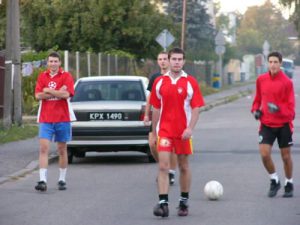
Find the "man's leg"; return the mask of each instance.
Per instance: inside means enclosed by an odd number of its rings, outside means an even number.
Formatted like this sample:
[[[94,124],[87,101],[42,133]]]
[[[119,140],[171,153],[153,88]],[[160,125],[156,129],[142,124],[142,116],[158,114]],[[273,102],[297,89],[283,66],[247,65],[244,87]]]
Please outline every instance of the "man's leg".
[[[172,154],[171,152],[170,164],[169,177],[169,181],[170,185],[173,185],[175,182],[175,178],[177,163],[177,155],[173,152]]]
[[[287,148],[281,148],[281,156],[283,161],[285,174],[286,178],[291,179],[292,177],[293,168],[293,164],[291,156],[291,151],[290,147],[285,147]]]
[[[44,138],[40,138],[39,141],[40,146],[39,153],[39,181],[37,185],[35,187],[36,190],[41,191],[46,191],[47,189],[47,175],[48,161],[48,157],[50,146],[50,142],[49,140]]]
[[[168,173],[170,166],[170,152],[162,151],[163,152],[159,152],[158,157],[159,155],[159,163],[158,182],[158,188],[159,194],[168,194],[169,188],[169,182]]]
[[[154,208],[153,212],[155,216],[167,217],[169,215],[168,204],[169,179],[168,174],[168,173],[170,165],[170,154],[172,153],[165,151],[162,151],[158,153],[159,161],[158,183],[159,201],[159,203]]]
[[[179,178],[181,194],[179,203],[178,212],[178,216],[187,216],[188,214],[188,204],[189,194],[191,182],[191,171],[189,166],[188,155],[187,155],[182,154],[178,155],[178,162],[180,174],[180,180]]]
[[[152,155],[156,162],[158,162],[158,154],[156,144],[156,140],[155,142],[156,138],[154,136],[153,138],[153,133],[151,132],[149,132],[148,139],[149,143],[149,147]]]
[[[71,140],[71,123],[69,122],[64,122],[60,123],[56,123],[55,125],[56,131],[55,136],[55,140],[57,143],[57,149],[59,157],[59,170],[58,189],[61,190],[66,190],[66,181],[65,183],[67,168],[68,162],[67,145],[66,143]]]
[[[279,179],[275,169],[275,166],[272,159],[271,154],[272,146],[268,144],[260,144],[259,147],[260,152],[263,164],[265,168],[269,174],[271,182],[270,187],[270,189],[268,195],[269,197],[273,197],[276,196],[277,192],[280,188],[281,187]]]
[[[178,155],[178,161],[180,176],[179,183],[180,181],[180,188],[181,192],[188,192],[190,191],[191,179],[191,173],[189,165],[188,156],[189,155]]]
[[[259,147],[260,152],[262,161],[265,168],[269,174],[271,174],[275,173],[275,167],[273,161],[271,157],[271,154],[272,146],[268,144],[260,144]]]
[[[284,197],[292,197],[293,195],[293,181],[292,177],[293,173],[293,164],[291,154],[291,148],[289,147],[284,147],[286,148],[281,148],[281,156],[283,161],[285,174],[286,179],[285,182],[285,192],[283,196]]]
[[[68,161],[67,148],[67,144],[64,142],[57,142],[57,149],[59,157],[59,171],[58,188],[60,190],[66,190],[66,176]]]

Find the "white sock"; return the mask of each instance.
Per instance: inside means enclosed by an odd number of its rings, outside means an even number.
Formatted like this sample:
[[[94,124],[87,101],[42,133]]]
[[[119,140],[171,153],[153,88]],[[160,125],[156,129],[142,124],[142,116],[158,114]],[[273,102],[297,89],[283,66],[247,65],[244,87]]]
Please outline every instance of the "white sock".
[[[59,168],[59,181],[64,181],[65,183],[66,177],[67,168]]]
[[[286,182],[293,183],[293,178],[288,179],[287,177],[285,180],[285,185],[288,183]]]
[[[276,181],[277,184],[279,182],[279,178],[276,172],[272,174],[269,174],[270,178],[271,179],[277,180]]]
[[[40,181],[48,182],[47,181],[47,169],[45,168],[40,168],[39,171]]]
[[[171,170],[170,168],[169,173],[175,175],[176,173],[176,171],[175,170]]]

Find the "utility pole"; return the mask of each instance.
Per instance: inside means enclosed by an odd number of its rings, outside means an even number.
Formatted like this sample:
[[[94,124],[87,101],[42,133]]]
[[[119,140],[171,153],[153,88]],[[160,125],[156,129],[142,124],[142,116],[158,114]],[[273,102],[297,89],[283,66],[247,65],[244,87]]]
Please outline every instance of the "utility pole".
[[[181,49],[185,50],[184,49],[185,43],[185,38],[186,22],[186,0],[183,0],[183,5],[182,10],[183,8],[182,15],[182,23],[181,38]]]
[[[14,122],[19,125],[22,123],[21,96],[21,81],[20,64],[21,60],[20,51],[20,21],[19,4],[19,0],[8,0],[7,3],[6,13],[7,13],[6,37],[5,66],[5,76],[4,99],[4,109],[3,124],[6,129],[10,128],[12,124],[12,114],[14,115],[13,118]]]

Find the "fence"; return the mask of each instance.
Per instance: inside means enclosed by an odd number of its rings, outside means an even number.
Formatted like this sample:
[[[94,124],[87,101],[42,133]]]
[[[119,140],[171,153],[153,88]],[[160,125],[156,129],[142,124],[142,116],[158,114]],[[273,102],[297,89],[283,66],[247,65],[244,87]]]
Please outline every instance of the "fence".
[[[89,52],[85,53],[81,53],[77,52],[73,53],[66,51],[64,53],[64,66],[66,71],[70,71],[75,77],[77,79],[82,77],[91,76],[119,75],[139,75],[148,77],[151,74],[159,70],[158,66],[154,60],[142,60],[138,61],[134,59],[124,57],[120,57],[113,55],[98,53],[99,54]],[[211,85],[211,77],[212,73],[213,63],[197,63],[187,61],[184,68],[188,73],[192,74],[196,77],[198,81],[205,82],[209,85]]]

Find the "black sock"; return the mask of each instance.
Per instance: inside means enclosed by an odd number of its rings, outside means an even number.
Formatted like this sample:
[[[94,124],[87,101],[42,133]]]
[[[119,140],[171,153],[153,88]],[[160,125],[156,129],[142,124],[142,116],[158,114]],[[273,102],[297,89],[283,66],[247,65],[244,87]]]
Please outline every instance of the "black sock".
[[[188,200],[189,198],[189,192],[181,192],[180,200]]]
[[[159,203],[162,204],[168,204],[168,194],[159,194]]]

